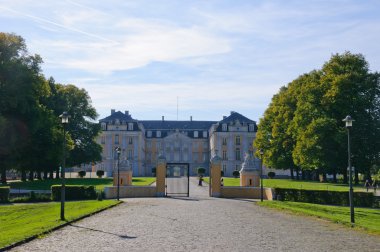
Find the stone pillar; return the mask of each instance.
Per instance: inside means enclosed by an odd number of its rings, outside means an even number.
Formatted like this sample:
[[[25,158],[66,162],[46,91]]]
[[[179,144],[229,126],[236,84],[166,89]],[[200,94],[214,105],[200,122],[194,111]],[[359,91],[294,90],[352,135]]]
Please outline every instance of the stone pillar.
[[[167,165],[166,159],[164,156],[160,155],[158,158],[156,169],[156,196],[159,197],[164,197],[165,195],[165,187],[166,169],[166,163]]]
[[[128,186],[132,185],[132,170],[122,170],[121,172],[120,170],[119,177],[120,181],[120,186]],[[113,185],[116,186],[117,186],[117,172],[113,175],[115,175],[113,178]]]
[[[210,183],[210,196],[213,197],[220,197],[221,195],[221,163],[222,159],[216,154],[211,160]]]

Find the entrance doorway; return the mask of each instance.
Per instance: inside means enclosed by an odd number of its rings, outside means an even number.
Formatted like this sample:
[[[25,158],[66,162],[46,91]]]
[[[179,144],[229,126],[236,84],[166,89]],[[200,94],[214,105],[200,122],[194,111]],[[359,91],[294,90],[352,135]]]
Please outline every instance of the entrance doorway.
[[[166,196],[189,197],[189,163],[167,163],[166,168],[166,176],[165,183],[166,193],[165,191]]]

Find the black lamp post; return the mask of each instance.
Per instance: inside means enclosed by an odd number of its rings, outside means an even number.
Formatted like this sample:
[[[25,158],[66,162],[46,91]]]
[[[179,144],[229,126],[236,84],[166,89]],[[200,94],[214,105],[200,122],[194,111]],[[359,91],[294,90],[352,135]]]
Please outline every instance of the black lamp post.
[[[261,162],[260,163],[260,171],[261,169],[260,176],[261,192],[261,202],[262,202],[264,197],[263,196],[263,155],[264,153],[262,149],[259,150]]]
[[[117,154],[117,182],[118,180],[117,185],[117,200],[119,201],[120,185],[120,171],[119,167],[120,163],[120,155],[121,151],[120,147],[116,147],[115,150]]]
[[[351,158],[350,141],[350,130],[352,127],[352,123],[354,120],[350,117],[352,116],[347,115],[345,119],[343,119],[344,122],[347,129],[348,141],[348,160],[349,180],[349,197],[350,211],[351,223],[352,225],[355,223],[354,216],[354,210],[353,195],[352,176]]]
[[[63,112],[59,117],[61,118],[61,122],[63,126],[63,156],[61,174],[61,178],[62,182],[61,189],[61,209],[60,214],[61,220],[65,220],[64,208],[65,200],[65,169],[66,149],[66,125],[68,124],[69,118],[70,117],[67,112]]]

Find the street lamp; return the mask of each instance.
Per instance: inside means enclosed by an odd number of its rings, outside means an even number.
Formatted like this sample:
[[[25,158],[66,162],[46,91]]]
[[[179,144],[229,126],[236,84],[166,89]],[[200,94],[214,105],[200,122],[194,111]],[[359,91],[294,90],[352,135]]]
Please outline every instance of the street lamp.
[[[117,154],[117,182],[118,180],[117,185],[117,200],[119,201],[120,184],[120,168],[119,170],[120,162],[120,155],[121,151],[120,147],[116,147],[115,150]]]
[[[347,129],[348,141],[348,160],[349,180],[349,196],[350,212],[351,222],[352,226],[355,222],[354,217],[354,209],[353,196],[352,177],[351,157],[350,142],[350,130],[352,126],[352,122],[355,121],[350,117],[352,116],[347,115],[345,119],[341,120],[345,122],[345,125]]]
[[[262,149],[259,150],[261,162],[260,163],[260,171],[261,169],[260,176],[261,192],[261,202],[262,202],[264,197],[263,196],[263,155],[264,153]]]
[[[61,220],[65,220],[64,210],[65,198],[65,169],[66,149],[66,125],[68,124],[69,118],[70,117],[67,112],[63,112],[59,117],[61,118],[61,122],[63,126],[63,156],[61,174],[62,183],[61,188],[61,210],[60,214]]]

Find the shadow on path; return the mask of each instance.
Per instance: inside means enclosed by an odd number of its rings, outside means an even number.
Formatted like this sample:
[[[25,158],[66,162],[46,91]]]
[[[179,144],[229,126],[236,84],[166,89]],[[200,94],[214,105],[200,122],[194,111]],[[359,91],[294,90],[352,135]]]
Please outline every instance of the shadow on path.
[[[117,236],[124,239],[133,239],[138,238],[134,236],[122,235],[117,234],[109,232],[96,229],[80,226],[74,224],[70,224],[68,225],[74,227],[88,230],[92,231],[99,232],[107,234],[111,234],[112,235]]]

